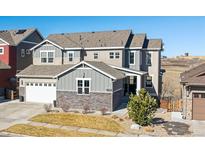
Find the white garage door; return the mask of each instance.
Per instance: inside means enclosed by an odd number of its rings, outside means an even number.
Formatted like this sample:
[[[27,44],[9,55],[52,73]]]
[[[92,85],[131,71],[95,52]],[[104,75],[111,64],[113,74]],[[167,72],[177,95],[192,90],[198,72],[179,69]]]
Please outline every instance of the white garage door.
[[[27,83],[26,86],[26,102],[43,103],[53,103],[54,100],[56,100],[56,84],[54,83]]]

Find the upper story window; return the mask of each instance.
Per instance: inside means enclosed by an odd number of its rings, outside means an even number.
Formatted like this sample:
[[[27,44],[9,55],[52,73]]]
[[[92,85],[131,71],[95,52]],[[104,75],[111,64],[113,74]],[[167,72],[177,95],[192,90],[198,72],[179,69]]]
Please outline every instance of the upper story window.
[[[134,52],[130,52],[129,59],[129,63],[131,64],[135,64],[135,53]]]
[[[80,94],[89,94],[90,92],[90,79],[83,78],[81,79],[77,79],[77,93]]]
[[[120,53],[119,52],[115,52],[115,58],[118,59],[120,58]]]
[[[146,53],[146,65],[151,66],[151,53],[147,52]]]
[[[110,59],[114,59],[114,52],[110,52],[109,55],[110,55]]]
[[[0,47],[0,55],[3,55],[4,53],[4,48],[2,47]]]
[[[25,57],[25,49],[21,49],[21,57]]]
[[[31,54],[30,50],[28,49],[26,49],[26,54],[29,54],[27,55]]]
[[[145,82],[146,86],[147,87],[152,87],[153,86],[152,83],[152,76],[146,76],[146,84]]]
[[[69,62],[72,62],[74,58],[74,52],[68,52],[68,58]]]
[[[54,59],[54,51],[41,51],[40,55],[41,53],[40,57],[41,55],[41,63],[53,63]]]
[[[98,59],[98,53],[94,53],[94,59]]]
[[[120,58],[120,53],[118,52],[110,52],[109,55],[110,55],[110,59],[115,59],[113,58],[118,59]]]

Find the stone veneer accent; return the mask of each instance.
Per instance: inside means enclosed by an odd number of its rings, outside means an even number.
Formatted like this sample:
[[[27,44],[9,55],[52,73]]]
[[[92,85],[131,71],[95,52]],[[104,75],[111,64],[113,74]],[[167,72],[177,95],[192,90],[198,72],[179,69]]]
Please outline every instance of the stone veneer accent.
[[[88,95],[77,95],[77,92],[67,91],[57,91],[57,107],[61,107],[62,109],[66,110],[69,108],[79,109],[83,109],[84,106],[87,105],[93,110],[100,110],[104,107],[106,107],[110,113],[113,109],[112,108],[112,93],[95,93],[93,92]]]

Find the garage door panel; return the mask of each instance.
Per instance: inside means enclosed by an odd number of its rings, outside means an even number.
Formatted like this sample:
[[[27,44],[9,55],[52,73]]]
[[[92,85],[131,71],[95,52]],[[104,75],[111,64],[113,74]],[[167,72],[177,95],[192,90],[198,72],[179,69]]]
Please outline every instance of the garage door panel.
[[[194,98],[193,96],[193,110],[192,112],[194,121],[195,120],[205,120],[205,98],[201,98],[202,95],[199,93],[196,94],[200,97],[198,98]]]
[[[43,103],[53,103],[54,100],[56,100],[56,87],[52,86],[26,86],[26,102],[30,102]]]

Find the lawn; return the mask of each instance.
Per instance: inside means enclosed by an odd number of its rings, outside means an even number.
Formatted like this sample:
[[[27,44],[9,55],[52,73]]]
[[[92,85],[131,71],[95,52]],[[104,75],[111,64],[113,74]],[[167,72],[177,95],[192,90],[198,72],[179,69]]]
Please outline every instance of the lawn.
[[[18,124],[13,126],[12,126],[5,130],[7,132],[18,134],[26,135],[30,136],[41,137],[103,137],[103,135],[101,135],[93,133],[88,133],[76,131],[69,131],[60,129],[52,128],[48,128],[40,126],[33,126],[26,124]]]
[[[123,132],[124,129],[123,128],[119,123],[110,118],[106,117],[99,116],[83,115],[79,114],[63,113],[52,113],[48,114],[41,114],[34,117],[29,120],[36,122],[41,122],[58,125],[71,126],[75,126],[87,128],[91,128],[95,129],[111,131],[116,132]]]

